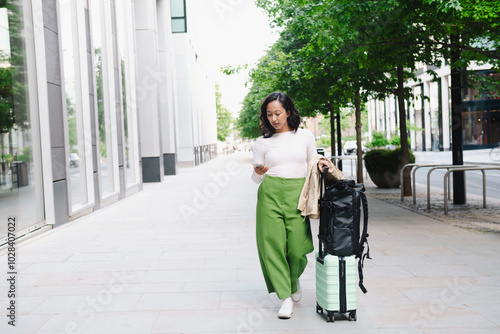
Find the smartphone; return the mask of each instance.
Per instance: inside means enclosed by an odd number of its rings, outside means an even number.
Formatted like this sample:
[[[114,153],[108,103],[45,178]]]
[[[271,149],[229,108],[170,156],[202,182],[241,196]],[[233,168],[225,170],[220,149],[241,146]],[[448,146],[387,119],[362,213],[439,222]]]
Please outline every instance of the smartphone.
[[[253,166],[255,168],[259,167],[263,167],[265,166],[261,163],[254,163]]]

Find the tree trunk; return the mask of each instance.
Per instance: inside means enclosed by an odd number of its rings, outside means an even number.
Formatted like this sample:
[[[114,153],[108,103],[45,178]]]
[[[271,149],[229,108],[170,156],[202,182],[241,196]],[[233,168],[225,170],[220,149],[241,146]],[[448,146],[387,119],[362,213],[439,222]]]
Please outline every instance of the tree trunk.
[[[460,59],[460,49],[457,47],[451,49],[451,94],[452,116],[452,155],[453,165],[463,165],[463,146],[462,123],[462,104],[461,91],[462,87],[461,78],[461,70],[457,64]],[[464,172],[453,172],[453,204],[466,204],[465,189],[465,183]],[[451,35],[451,44],[459,44],[459,35]]]
[[[400,138],[402,161],[402,165],[408,164],[410,159],[409,158],[409,150],[407,130],[406,121],[405,102],[404,85],[404,70],[402,65],[397,65],[397,74],[398,80],[397,93],[399,114],[400,124]],[[412,194],[410,171],[410,169],[406,168],[403,175],[404,181],[404,187],[403,192],[404,196],[411,196]]]
[[[362,150],[362,145],[361,143],[362,139],[362,135],[361,130],[362,132],[361,117],[361,108],[360,93],[358,88],[355,93],[355,127],[356,131],[357,153],[357,171],[356,173],[357,183],[363,183],[363,171]]]
[[[340,113],[337,113],[336,115],[337,131],[337,151],[339,156],[342,155],[342,144],[341,137],[342,139],[341,130],[341,117]],[[338,162],[338,167],[341,171],[343,167],[343,163],[342,159],[339,159]]]

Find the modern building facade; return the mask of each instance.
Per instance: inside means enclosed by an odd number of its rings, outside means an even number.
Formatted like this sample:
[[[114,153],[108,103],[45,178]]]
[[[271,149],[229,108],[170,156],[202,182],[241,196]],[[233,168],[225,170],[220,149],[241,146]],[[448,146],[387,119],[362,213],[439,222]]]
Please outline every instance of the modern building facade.
[[[180,166],[194,166],[215,157],[216,138],[215,84],[206,74],[187,33],[187,17],[185,0],[19,0],[4,2],[0,10],[0,244],[5,244],[8,235],[7,222],[9,217],[16,217],[16,233],[18,237],[46,230],[92,212],[141,191],[143,182],[161,182],[165,176],[175,174]]]
[[[409,132],[412,151],[442,151],[451,150],[451,96],[450,92],[451,80],[449,66],[435,67],[423,65],[417,72],[418,81],[406,83],[413,91],[413,100],[407,104],[407,118],[412,126]],[[494,73],[488,67],[472,66],[463,77],[462,102],[462,113],[463,145],[464,149],[477,149],[491,147],[500,142],[500,91],[481,91],[469,87],[467,83],[472,76],[480,75],[495,78],[500,82],[500,73]],[[392,134],[398,134],[400,121],[396,96],[391,96],[383,100],[370,100],[367,104],[369,119],[369,138],[375,130],[385,133],[389,139]],[[437,79],[427,72],[432,69],[437,75]]]

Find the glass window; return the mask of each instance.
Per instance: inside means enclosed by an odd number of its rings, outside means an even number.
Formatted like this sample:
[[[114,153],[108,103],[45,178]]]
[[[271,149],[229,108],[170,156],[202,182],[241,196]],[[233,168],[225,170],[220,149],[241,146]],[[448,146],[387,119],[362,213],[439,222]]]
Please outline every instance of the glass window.
[[[132,3],[129,1],[115,1],[116,9],[117,35],[118,39],[118,52],[120,64],[122,112],[123,122],[125,169],[126,184],[129,186],[138,183],[139,179],[139,166],[137,133],[135,112],[136,108],[135,89],[134,48],[132,35],[134,36],[132,16]]]
[[[77,5],[75,1],[59,0],[59,14],[61,27],[60,31],[63,62],[64,84],[67,130],[66,142],[68,149],[68,162],[69,168],[68,179],[71,208],[72,212],[76,211],[89,203],[91,196],[88,191],[87,180],[86,160],[91,157],[90,151],[87,155],[84,137],[85,132],[84,128],[81,83],[80,57],[79,44]],[[82,55],[86,56],[85,51]],[[90,111],[85,110],[86,114]]]
[[[185,0],[171,0],[171,15],[172,33],[183,33],[187,32],[186,9]]]
[[[414,86],[413,92],[414,102],[415,124],[417,127],[424,128],[424,121],[423,112],[424,114],[423,105],[423,89],[422,85]],[[417,132],[416,137],[415,150],[425,150],[424,135],[424,131],[420,132],[422,133]]]
[[[434,81],[430,83],[430,89],[429,93],[430,95],[429,99],[430,111],[430,120],[431,142],[431,150],[441,150],[440,136],[441,136],[440,132],[441,126],[440,127],[441,119],[441,115],[440,94],[441,86],[439,81]]]
[[[113,66],[112,53],[112,43],[110,40],[111,33],[110,18],[110,5],[109,1],[95,0],[90,0],[90,8],[92,47],[94,59],[94,67],[96,91],[98,132],[99,170],[101,189],[101,197],[104,198],[114,193],[118,184],[118,178],[116,148],[116,127],[115,106]]]
[[[0,6],[0,244],[4,243],[7,233],[7,217],[16,215],[17,219],[16,231],[20,231],[45,221],[41,165],[41,154],[39,134],[33,121],[37,119],[36,74],[33,54],[28,54],[25,38],[24,24],[29,18],[31,11],[23,6],[23,2],[10,2],[1,1]]]

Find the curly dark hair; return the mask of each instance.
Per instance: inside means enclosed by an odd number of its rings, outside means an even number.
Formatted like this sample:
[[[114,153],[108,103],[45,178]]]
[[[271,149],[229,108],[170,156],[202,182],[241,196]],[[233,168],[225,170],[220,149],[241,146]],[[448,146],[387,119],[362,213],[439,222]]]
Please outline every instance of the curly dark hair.
[[[294,105],[293,101],[285,93],[281,92],[274,92],[267,96],[263,101],[261,105],[259,129],[264,138],[272,137],[276,130],[270,123],[267,117],[267,107],[270,102],[277,100],[279,100],[286,111],[290,113],[287,119],[287,123],[292,130],[297,131],[300,124],[301,120],[300,116]]]

